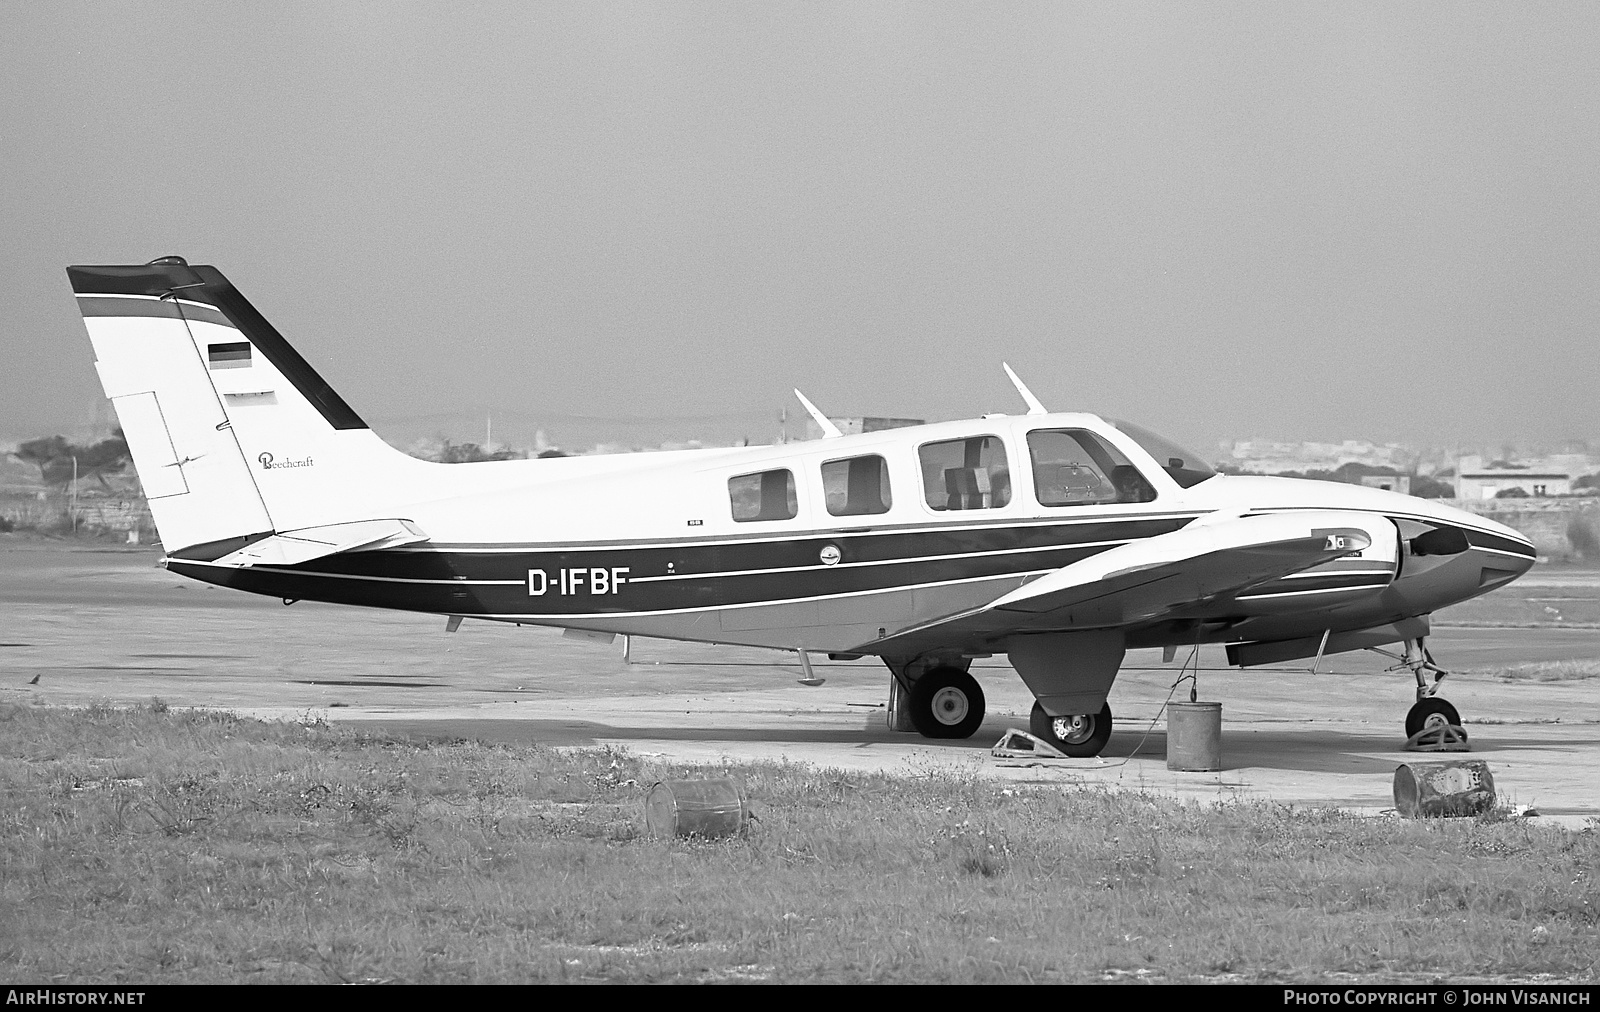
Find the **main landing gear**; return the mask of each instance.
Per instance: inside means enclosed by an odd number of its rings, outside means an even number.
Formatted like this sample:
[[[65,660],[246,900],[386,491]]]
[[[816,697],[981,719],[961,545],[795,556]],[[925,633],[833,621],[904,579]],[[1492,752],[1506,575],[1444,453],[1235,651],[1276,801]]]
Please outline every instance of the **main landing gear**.
[[[1051,717],[1036,700],[1030,715],[1030,730],[1032,734],[1044,740],[1069,756],[1083,758],[1097,756],[1107,744],[1112,728],[1112,713],[1109,703],[1104,704],[1099,713]]]
[[[985,699],[981,688],[974,678],[965,671],[954,667],[938,667],[928,672],[914,682],[909,693],[910,715],[913,725],[925,737],[943,739],[964,739],[972,736],[982,724],[985,714]]]
[[[917,731],[925,737],[939,739],[967,739],[979,730],[986,714],[985,696],[977,681],[967,672],[965,658],[924,656],[907,660],[885,658],[891,672],[890,697],[887,713],[889,729],[897,731]],[[1035,701],[1029,720],[1030,732],[1071,757],[1094,757],[1108,744],[1113,722],[1110,704],[1103,705],[1097,713],[1052,717]]]
[[[1408,712],[1405,721],[1405,729],[1408,740],[1423,731],[1446,726],[1461,727],[1461,719],[1454,705],[1437,695],[1441,684],[1448,673],[1435,663],[1422,638],[1403,642],[1403,653],[1398,654],[1379,648],[1368,648],[1375,652],[1395,659],[1399,662],[1387,670],[1394,671],[1408,669],[1414,674],[1417,683],[1416,692],[1417,700]],[[1434,676],[1431,684],[1426,676],[1430,673]]]

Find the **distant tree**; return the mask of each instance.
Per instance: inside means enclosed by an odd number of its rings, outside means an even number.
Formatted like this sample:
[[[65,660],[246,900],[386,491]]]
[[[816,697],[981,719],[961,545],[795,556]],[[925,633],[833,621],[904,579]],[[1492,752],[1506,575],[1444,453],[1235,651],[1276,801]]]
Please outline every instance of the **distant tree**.
[[[1572,487],[1574,490],[1583,489],[1587,489],[1600,490],[1600,473],[1596,473],[1578,477],[1573,483]]]
[[[42,480],[47,484],[55,484],[50,472],[52,462],[65,457],[70,458],[70,445],[64,436],[57,435],[52,437],[37,439],[21,443],[14,455],[18,458],[39,468]]]
[[[1495,497],[1497,499],[1529,498],[1529,494],[1526,490],[1519,486],[1500,490]]]
[[[456,463],[494,461],[525,458],[525,454],[509,449],[490,452],[483,449],[479,444],[468,442],[457,444],[445,439],[439,453],[438,461],[446,463]]]
[[[1386,466],[1370,465],[1352,461],[1341,464],[1333,473],[1337,480],[1360,485],[1362,477],[1377,475],[1392,476],[1399,474],[1394,468]]]
[[[1436,477],[1422,476],[1413,476],[1410,494],[1420,498],[1454,498],[1456,490],[1453,483],[1440,480]]]
[[[1600,561],[1600,540],[1590,522],[1580,516],[1573,516],[1569,522],[1567,533],[1569,542],[1580,557],[1591,562]]]
[[[1347,462],[1332,470],[1315,468],[1304,471],[1290,471],[1278,472],[1273,476],[1299,478],[1320,481],[1360,484],[1363,476],[1370,474],[1392,475],[1396,473],[1392,468],[1376,467],[1355,462]]]
[[[122,432],[118,427],[110,438],[77,450],[79,479],[92,474],[109,492],[110,486],[104,475],[119,473],[126,469],[130,458],[129,448]]]
[[[129,451],[121,429],[116,429],[111,438],[89,445],[73,444],[60,435],[27,441],[20,445],[14,456],[37,466],[46,485],[63,485],[72,480],[75,472],[80,481],[92,476],[109,490],[105,475],[121,472],[127,467]]]

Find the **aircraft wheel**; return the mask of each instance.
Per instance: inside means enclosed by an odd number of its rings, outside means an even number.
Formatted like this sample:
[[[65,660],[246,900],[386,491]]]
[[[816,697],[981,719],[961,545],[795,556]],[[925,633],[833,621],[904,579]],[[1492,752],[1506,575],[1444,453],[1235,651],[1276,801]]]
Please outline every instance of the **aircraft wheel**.
[[[945,739],[966,739],[977,731],[985,717],[985,700],[980,686],[968,673],[957,668],[944,667],[932,670],[916,681],[910,690],[910,715],[915,728],[925,737]]]
[[[1099,713],[1053,717],[1046,713],[1039,703],[1035,702],[1030,715],[1030,732],[1072,757],[1091,757],[1099,755],[1109,740],[1113,719],[1109,703],[1105,704]]]
[[[1421,731],[1434,727],[1446,725],[1461,726],[1460,717],[1455,707],[1446,700],[1436,697],[1428,697],[1418,701],[1408,712],[1405,722],[1405,728],[1408,739]]]

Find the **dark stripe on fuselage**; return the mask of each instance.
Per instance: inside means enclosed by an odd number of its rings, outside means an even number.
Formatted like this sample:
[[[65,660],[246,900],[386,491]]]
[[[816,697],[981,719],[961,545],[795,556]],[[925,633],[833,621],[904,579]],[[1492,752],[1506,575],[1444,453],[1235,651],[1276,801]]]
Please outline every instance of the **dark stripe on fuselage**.
[[[1282,578],[1239,595],[1240,601],[1260,597],[1285,596],[1292,594],[1307,594],[1315,592],[1331,592],[1337,590],[1380,589],[1389,585],[1392,579],[1367,573],[1352,573],[1348,574],[1332,574],[1301,577]]]
[[[1162,533],[1180,528],[1210,511],[1129,512],[1104,514],[1083,518],[1081,512],[1064,510],[1052,516],[996,520],[983,509],[945,513],[940,520],[809,530],[798,534],[768,530],[729,532],[673,538],[566,541],[539,542],[535,544],[507,542],[433,542],[396,548],[396,552],[444,552],[476,555],[515,554],[538,551],[654,548],[671,549],[731,544],[761,545],[791,542],[798,538],[823,539],[842,544],[842,539],[925,533],[971,536],[973,532],[1053,528],[1070,524],[1106,526],[1134,522],[1173,522],[1173,526],[1160,528]]]
[[[1532,559],[1537,559],[1537,551],[1530,545],[1497,535],[1468,528],[1462,528],[1471,546],[1509,553]]]
[[[351,553],[288,567],[222,568],[169,560],[169,569],[201,580],[273,596],[456,614],[590,615],[725,607],[890,590],[912,586],[1056,569],[1129,541],[1152,537],[1183,528],[1191,517],[1150,520],[915,531],[894,534],[814,535],[778,542],[619,547],[485,554],[416,551]],[[820,564],[820,553],[826,545],[839,546],[843,561],[831,567]]]
[[[1392,521],[1407,520],[1425,523],[1439,529],[1456,529],[1463,533],[1472,547],[1479,547],[1523,556],[1530,559],[1537,558],[1537,552],[1530,544],[1464,525],[1447,523],[1436,518],[1421,514],[1386,513]],[[1276,507],[1256,511],[1245,515],[1256,515],[1264,513],[1288,513],[1319,510],[1328,508],[1310,505],[1288,507]]]

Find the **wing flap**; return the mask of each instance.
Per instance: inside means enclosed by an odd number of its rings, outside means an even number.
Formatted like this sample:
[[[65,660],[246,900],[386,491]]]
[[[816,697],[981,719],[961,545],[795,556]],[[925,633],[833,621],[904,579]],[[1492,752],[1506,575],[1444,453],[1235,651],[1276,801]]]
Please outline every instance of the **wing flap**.
[[[410,520],[384,519],[321,526],[277,533],[215,560],[217,565],[245,568],[261,565],[277,566],[293,565],[344,552],[376,550],[427,541],[429,537]]]

